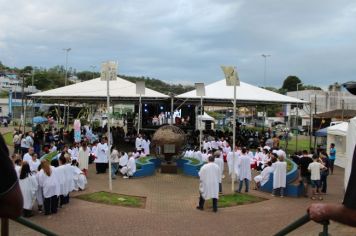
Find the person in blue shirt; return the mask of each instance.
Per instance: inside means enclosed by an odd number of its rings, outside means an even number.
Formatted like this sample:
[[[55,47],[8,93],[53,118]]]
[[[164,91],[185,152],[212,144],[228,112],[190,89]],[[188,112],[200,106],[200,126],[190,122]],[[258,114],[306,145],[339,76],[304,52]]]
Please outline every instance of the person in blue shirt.
[[[329,165],[330,169],[330,173],[333,174],[334,167],[334,163],[336,158],[336,150],[335,145],[336,144],[332,143],[330,144],[329,159],[330,163],[329,161],[330,167]]]

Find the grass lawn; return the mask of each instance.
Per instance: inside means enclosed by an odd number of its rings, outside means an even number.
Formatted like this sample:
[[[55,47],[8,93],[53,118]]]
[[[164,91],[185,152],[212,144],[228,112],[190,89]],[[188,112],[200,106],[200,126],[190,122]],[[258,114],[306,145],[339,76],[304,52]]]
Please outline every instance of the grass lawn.
[[[220,195],[218,201],[218,207],[221,208],[236,206],[241,205],[250,204],[260,202],[266,200],[268,200],[267,199],[251,195],[247,194],[235,193],[236,194]],[[212,201],[207,201],[207,206],[208,208],[212,208]]]
[[[307,150],[309,151],[309,145],[310,141],[309,136],[305,136],[299,135],[298,138],[298,147],[297,149],[298,151]],[[289,139],[287,150],[286,149],[287,154],[294,154],[294,153],[296,150],[296,138],[294,135],[290,141]],[[285,144],[286,146],[285,140],[281,140],[280,143],[280,147],[284,149],[285,149]],[[314,137],[312,137],[312,140],[311,147],[314,147]]]
[[[110,205],[114,205],[121,206],[139,208],[145,208],[146,199],[145,197],[135,196],[131,196],[114,193],[111,193],[102,191],[100,192],[91,193],[87,194],[83,194],[76,197],[82,200],[89,201],[89,202],[102,203]]]
[[[8,133],[3,134],[3,136],[7,145],[9,146],[13,146],[13,141],[12,143],[13,138],[13,134],[12,132],[8,132]]]

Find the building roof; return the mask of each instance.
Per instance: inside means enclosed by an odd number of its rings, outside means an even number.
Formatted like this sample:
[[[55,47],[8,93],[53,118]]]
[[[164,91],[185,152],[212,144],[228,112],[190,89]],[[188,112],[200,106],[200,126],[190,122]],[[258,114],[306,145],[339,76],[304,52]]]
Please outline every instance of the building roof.
[[[298,99],[277,93],[255,86],[248,84],[249,83],[240,82],[240,86],[236,86],[236,98],[238,104],[275,104],[298,103],[308,103],[308,102]],[[205,86],[205,90],[204,103],[230,103],[234,98],[234,86],[227,86],[225,79],[213,83]],[[192,91],[184,93],[180,95],[176,96],[176,98],[185,98],[191,100],[198,100],[201,98],[196,95],[196,90],[192,90]]]
[[[326,112],[317,114],[313,117],[320,118],[333,118],[340,119],[342,118],[346,119],[350,119],[356,116],[356,110],[347,110],[337,109],[335,110]]]

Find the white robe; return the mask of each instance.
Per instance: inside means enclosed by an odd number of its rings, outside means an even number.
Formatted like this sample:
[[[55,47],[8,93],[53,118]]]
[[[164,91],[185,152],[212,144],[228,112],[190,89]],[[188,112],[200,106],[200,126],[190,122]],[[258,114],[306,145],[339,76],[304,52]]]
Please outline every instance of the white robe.
[[[83,190],[85,189],[85,185],[87,184],[87,180],[85,176],[81,170],[77,167],[76,166],[72,166],[72,168],[74,172],[74,179],[73,177],[74,183],[74,190],[77,191],[80,189]]]
[[[286,176],[287,164],[286,162],[282,162],[278,161],[273,164],[273,189],[279,188],[283,187],[284,189],[286,186]]]
[[[206,200],[213,198],[214,198],[218,199],[219,195],[219,183],[221,183],[221,172],[219,166],[215,163],[210,162],[202,166],[199,172],[200,182],[199,190],[201,194],[202,197]]]
[[[119,165],[123,167],[127,165],[128,161],[128,156],[126,152],[124,155],[122,155],[119,159]]]
[[[94,162],[97,163],[107,163],[108,161],[107,152],[108,154],[108,146],[105,142],[104,144],[99,143],[98,145],[97,143],[96,153],[96,155],[95,153],[96,158]]]
[[[45,198],[49,198],[53,196],[59,196],[60,194],[60,189],[59,180],[57,176],[56,169],[53,167],[51,167],[51,175],[49,176],[47,176],[43,169],[39,172],[39,176],[38,180],[39,185],[42,187],[43,191],[43,195]]]
[[[73,148],[70,153],[71,155],[71,160],[78,160],[79,155],[79,151],[78,147],[73,147]]]
[[[88,169],[88,164],[90,152],[88,146],[85,151],[84,151],[82,147],[80,147],[79,152],[78,158],[79,157],[78,161],[79,167],[81,170],[86,169]]]
[[[31,158],[31,161],[29,163],[30,169],[33,173],[33,171],[36,172],[38,171],[38,168],[40,164],[41,164],[39,159],[36,159],[34,162]]]
[[[33,205],[36,198],[36,192],[38,189],[38,185],[37,180],[35,175],[29,175],[27,178],[19,180],[19,183],[23,198],[23,209],[30,210],[32,210]]]
[[[142,142],[142,146],[145,154],[148,155],[150,154],[150,142],[151,144],[150,140],[147,140],[143,139]]]
[[[24,154],[23,158],[23,162],[27,162],[28,163],[32,160],[32,156],[28,153],[27,153],[25,154]]]
[[[42,206],[44,201],[43,196],[43,188],[38,184],[38,188],[36,192],[36,196],[37,204],[40,206]],[[39,184],[39,180],[40,172],[38,172],[37,171],[36,176],[37,184],[38,182]]]
[[[254,181],[257,183],[260,183],[262,187],[269,179],[270,175],[273,171],[273,168],[270,166],[268,166],[262,170],[261,174],[254,177]]]
[[[251,180],[251,168],[250,159],[249,155],[243,154],[242,153],[238,161],[239,171],[240,169],[239,177],[240,181],[246,179]]]
[[[135,141],[135,146],[136,150],[142,150],[143,146],[142,145],[142,140],[144,139],[137,137]]]
[[[127,165],[122,168],[120,169],[122,170],[120,170],[123,175],[127,174],[129,176],[133,176],[136,171],[136,163],[135,158],[131,156],[128,161]]]
[[[221,176],[223,176],[224,168],[224,163],[223,159],[219,157],[220,158],[215,158],[214,161],[214,163],[218,165],[220,170]]]

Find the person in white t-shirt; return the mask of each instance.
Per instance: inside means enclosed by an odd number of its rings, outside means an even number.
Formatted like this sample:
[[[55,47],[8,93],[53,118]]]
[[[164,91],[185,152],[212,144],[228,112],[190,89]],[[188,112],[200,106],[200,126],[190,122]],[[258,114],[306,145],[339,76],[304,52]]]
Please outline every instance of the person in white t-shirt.
[[[319,193],[320,183],[320,170],[325,168],[325,166],[319,162],[318,163],[319,158],[318,155],[314,155],[313,158],[313,162],[309,164],[308,169],[311,174],[311,178],[312,192],[313,196],[311,198],[312,200],[316,200],[316,195],[320,194]],[[322,200],[322,198],[323,197],[319,196],[319,200]]]

